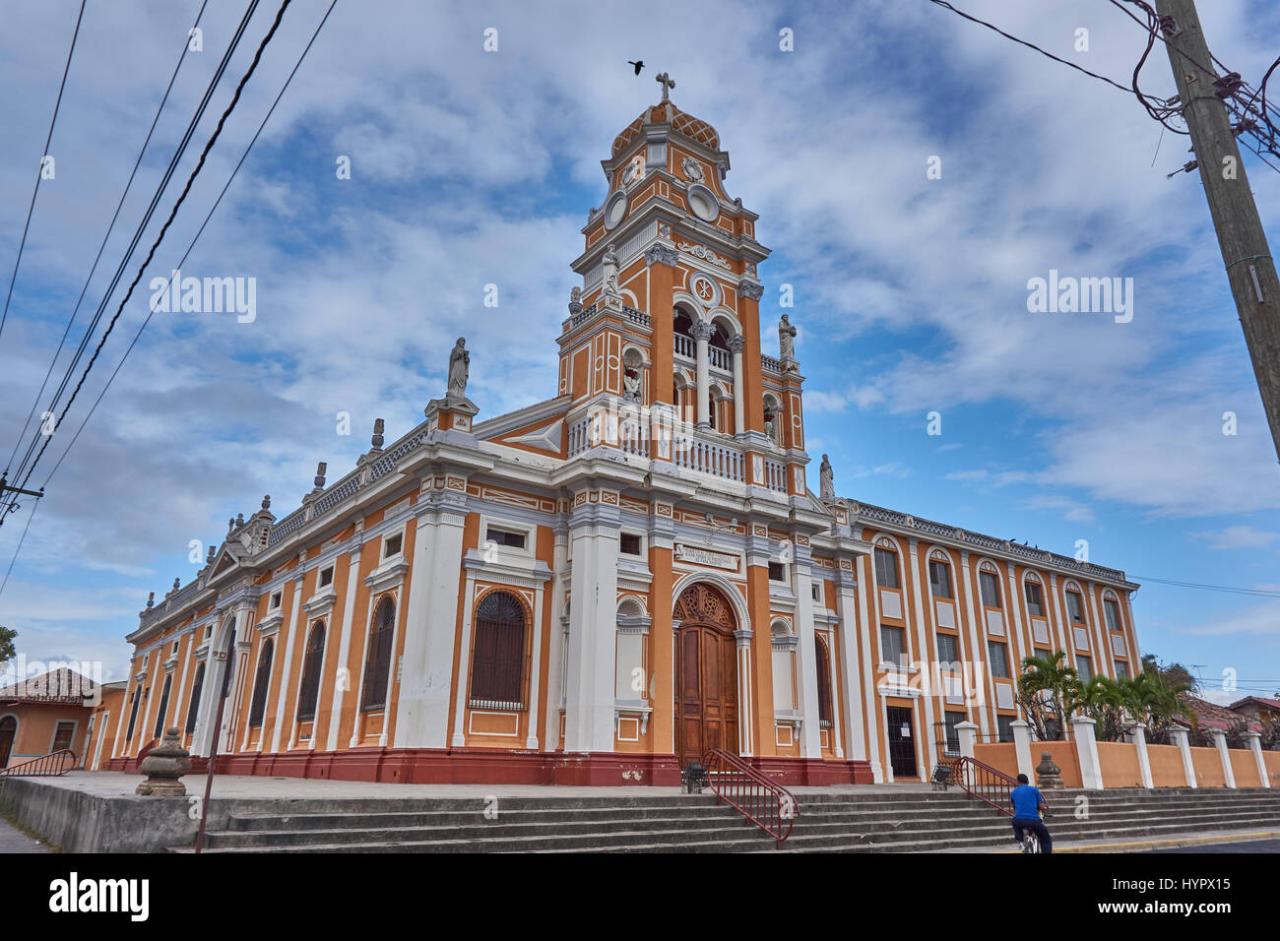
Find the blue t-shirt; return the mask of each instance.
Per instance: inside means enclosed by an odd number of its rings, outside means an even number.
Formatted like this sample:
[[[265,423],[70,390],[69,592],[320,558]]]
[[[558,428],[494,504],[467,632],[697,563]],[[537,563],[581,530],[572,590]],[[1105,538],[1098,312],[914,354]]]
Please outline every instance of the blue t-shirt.
[[[1011,799],[1014,809],[1014,817],[1018,819],[1039,819],[1039,806],[1043,799],[1039,789],[1029,784],[1020,784],[1011,791]]]

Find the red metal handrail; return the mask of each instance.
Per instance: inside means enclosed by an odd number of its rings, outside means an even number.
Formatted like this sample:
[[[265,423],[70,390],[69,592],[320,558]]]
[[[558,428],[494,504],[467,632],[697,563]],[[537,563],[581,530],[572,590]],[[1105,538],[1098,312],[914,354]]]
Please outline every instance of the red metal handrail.
[[[968,797],[985,802],[1002,814],[1013,816],[1010,796],[1012,789],[1018,786],[1018,781],[1013,777],[970,756],[960,756],[952,760],[953,781],[958,784]]]
[[[76,754],[69,749],[62,749],[0,770],[0,777],[37,776],[60,776],[65,774],[76,765]]]
[[[718,802],[722,799],[775,839],[778,847],[790,836],[799,813],[794,795],[737,757],[721,749],[712,749],[704,756],[703,763],[708,772],[708,783]]]

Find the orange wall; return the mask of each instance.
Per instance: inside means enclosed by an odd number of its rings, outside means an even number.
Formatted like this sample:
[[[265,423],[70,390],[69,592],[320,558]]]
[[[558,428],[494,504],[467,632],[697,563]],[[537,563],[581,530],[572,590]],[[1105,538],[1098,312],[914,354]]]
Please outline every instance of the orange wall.
[[[1187,783],[1179,748],[1174,745],[1156,745],[1148,744],[1147,749],[1154,787],[1186,787]],[[1104,777],[1104,783],[1109,785],[1110,781]]]
[[[8,761],[9,766],[48,754],[51,750],[58,721],[72,721],[76,723],[70,746],[79,759],[83,754],[86,728],[92,709],[86,706],[62,705],[45,705],[26,703],[10,707],[0,707],[0,717],[10,715],[17,717],[18,725]]]
[[[1256,761],[1251,751],[1240,749],[1229,749],[1229,754],[1236,786],[1240,788],[1256,788],[1261,787],[1261,780],[1259,776]]]
[[[974,749],[976,759],[1011,776],[1016,776],[1018,772],[1016,752],[1016,746],[1012,743],[991,743],[987,744],[975,744]]]
[[[1137,745],[1127,742],[1097,742],[1097,746],[1104,785],[1109,788],[1134,788],[1143,786],[1138,755]]]
[[[1191,751],[1198,787],[1225,787],[1225,779],[1217,749],[1212,747],[1191,747]]]

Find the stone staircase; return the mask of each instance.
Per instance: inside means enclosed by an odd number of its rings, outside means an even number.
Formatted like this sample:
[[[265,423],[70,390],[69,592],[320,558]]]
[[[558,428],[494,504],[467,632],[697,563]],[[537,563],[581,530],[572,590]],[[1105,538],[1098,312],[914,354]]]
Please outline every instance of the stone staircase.
[[[772,839],[710,795],[659,794],[621,797],[501,797],[494,807],[477,798],[384,799],[296,802],[296,809],[268,813],[238,809],[208,833],[206,853],[253,852],[776,852]],[[889,787],[879,790],[798,795],[800,817],[782,852],[914,852],[944,849],[982,849],[1012,845],[1008,818],[958,792],[905,791]],[[1156,838],[1195,831],[1280,828],[1280,791],[1256,790],[1050,791],[1051,827],[1056,841]],[[1077,801],[1087,800],[1087,817],[1076,819]]]

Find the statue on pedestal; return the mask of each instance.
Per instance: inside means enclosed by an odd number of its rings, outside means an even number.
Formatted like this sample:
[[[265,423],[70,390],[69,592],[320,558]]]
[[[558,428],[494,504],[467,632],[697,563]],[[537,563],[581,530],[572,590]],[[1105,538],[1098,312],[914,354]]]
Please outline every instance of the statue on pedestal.
[[[451,352],[449,360],[448,372],[447,399],[454,401],[466,400],[465,394],[469,376],[469,362],[470,356],[465,347],[465,338],[459,337]]]
[[[834,475],[832,466],[829,460],[828,455],[824,453],[820,467],[820,497],[824,500],[836,500],[836,495],[834,485]]]
[[[606,298],[621,298],[619,282],[618,262],[615,245],[611,244],[607,247],[602,259],[602,270],[603,292]]]
[[[779,344],[779,358],[784,363],[794,362],[794,340],[797,334],[797,329],[790,323],[788,314],[783,314],[778,324]]]

